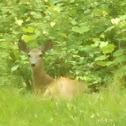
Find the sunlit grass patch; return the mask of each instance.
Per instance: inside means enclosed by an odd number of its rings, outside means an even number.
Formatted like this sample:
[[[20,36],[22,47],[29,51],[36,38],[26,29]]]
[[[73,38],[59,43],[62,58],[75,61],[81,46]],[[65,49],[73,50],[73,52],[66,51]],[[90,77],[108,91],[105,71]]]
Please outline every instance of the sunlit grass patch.
[[[113,91],[115,90],[108,90],[104,92],[99,93],[85,94],[76,98],[72,100],[55,99],[47,98],[43,98],[40,100],[36,99],[33,94],[20,94],[18,90],[16,89],[11,88],[5,89],[1,88],[0,91],[0,125],[3,126],[54,126],[87,126],[124,126],[126,122],[126,94],[125,90],[121,91],[119,90]]]

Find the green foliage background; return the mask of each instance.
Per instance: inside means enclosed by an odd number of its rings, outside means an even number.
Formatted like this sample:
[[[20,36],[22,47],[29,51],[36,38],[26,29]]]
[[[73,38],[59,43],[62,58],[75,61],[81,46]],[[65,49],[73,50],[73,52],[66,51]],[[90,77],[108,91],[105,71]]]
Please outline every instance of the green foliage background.
[[[30,70],[26,55],[24,53],[22,56],[18,49],[18,41],[22,39],[24,41],[28,44],[30,48],[37,47],[41,47],[45,40],[49,39],[53,39],[53,48],[45,54],[45,66],[48,73],[53,77],[57,76],[67,76],[71,78],[75,78],[87,82],[88,87],[93,87],[94,90],[102,86],[106,86],[106,82],[116,79],[113,77],[116,70],[121,76],[125,76],[125,69],[126,69],[124,65],[126,61],[125,53],[126,53],[125,49],[126,45],[125,43],[126,39],[125,35],[126,31],[126,0],[24,0],[1,0],[0,5],[0,72],[0,85],[12,85],[17,86],[21,88],[25,87],[30,88],[31,83],[30,74]]]

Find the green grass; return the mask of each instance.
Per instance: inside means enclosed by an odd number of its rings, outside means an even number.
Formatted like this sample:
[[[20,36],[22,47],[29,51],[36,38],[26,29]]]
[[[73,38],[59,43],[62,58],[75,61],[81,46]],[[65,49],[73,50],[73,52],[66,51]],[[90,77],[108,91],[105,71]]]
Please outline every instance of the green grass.
[[[117,89],[117,90],[111,88],[108,90],[100,93],[86,94],[85,94],[74,99],[70,101],[66,100],[58,99],[44,98],[40,100],[36,99],[32,94],[20,94],[17,89],[11,88],[1,88],[0,91],[0,126],[125,126],[126,124],[126,94],[125,90],[121,91]]]

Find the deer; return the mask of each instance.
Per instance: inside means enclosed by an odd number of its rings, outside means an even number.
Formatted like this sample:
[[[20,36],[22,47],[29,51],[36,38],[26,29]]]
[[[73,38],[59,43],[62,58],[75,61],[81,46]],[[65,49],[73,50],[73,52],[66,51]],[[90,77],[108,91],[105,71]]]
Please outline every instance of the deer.
[[[36,48],[29,50],[25,42],[21,41],[18,44],[20,50],[28,54],[29,63],[31,67],[32,78],[33,84],[34,94],[37,96],[43,95],[45,97],[49,96],[56,97],[58,96],[64,98],[72,98],[78,94],[84,92],[84,88],[82,83],[77,80],[74,80],[66,77],[54,78],[50,77],[45,70],[44,65],[44,61],[43,57],[46,51],[50,49],[51,49],[52,45],[52,41],[50,40],[46,40],[48,41],[44,42],[44,48],[40,49]]]

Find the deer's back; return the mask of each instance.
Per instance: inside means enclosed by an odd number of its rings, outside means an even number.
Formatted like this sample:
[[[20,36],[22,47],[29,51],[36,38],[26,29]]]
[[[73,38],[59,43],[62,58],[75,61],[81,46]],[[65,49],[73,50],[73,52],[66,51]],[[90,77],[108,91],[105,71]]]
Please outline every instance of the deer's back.
[[[45,93],[43,94],[46,96],[59,96],[65,98],[72,98],[76,95],[83,92],[84,88],[83,89],[83,84],[75,80],[70,79],[65,77],[60,77],[59,79],[53,80],[55,81],[51,83],[48,87]]]

